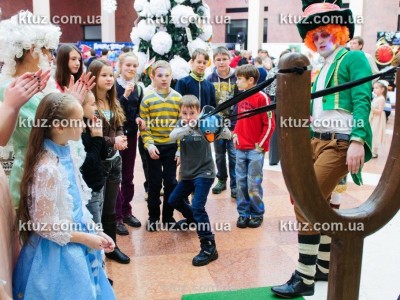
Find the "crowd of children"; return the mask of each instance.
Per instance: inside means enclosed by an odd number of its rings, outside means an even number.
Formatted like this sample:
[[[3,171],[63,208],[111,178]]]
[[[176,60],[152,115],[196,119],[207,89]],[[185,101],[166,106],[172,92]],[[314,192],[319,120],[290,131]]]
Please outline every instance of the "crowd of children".
[[[59,28],[53,25],[38,27],[33,36],[25,36],[25,44],[31,45],[15,63],[15,56],[4,59],[3,75],[5,79],[1,88],[3,102],[9,104],[10,93],[4,92],[14,88],[16,78],[20,92],[30,92],[22,97],[26,103],[20,106],[11,121],[15,123],[16,117],[45,122],[51,126],[22,126],[18,123],[15,129],[7,131],[14,144],[15,158],[10,184],[18,221],[23,224],[47,224],[42,228],[20,228],[19,235],[22,245],[13,275],[13,292],[9,285],[4,292],[17,298],[40,297],[45,294],[63,298],[74,297],[89,299],[113,299],[112,280],[108,279],[104,270],[102,252],[108,258],[123,264],[129,263],[130,259],[117,245],[117,236],[130,234],[125,225],[140,227],[142,223],[133,215],[131,202],[134,197],[134,170],[139,133],[146,165],[148,220],[146,226],[147,231],[158,231],[162,225],[171,230],[185,230],[185,225],[195,224],[200,241],[200,253],[193,258],[193,266],[203,266],[218,258],[215,239],[206,209],[207,198],[216,176],[219,180],[212,193],[220,193],[226,188],[227,176],[225,157],[228,152],[231,194],[235,199],[240,189],[238,202],[249,203],[263,199],[248,198],[253,188],[236,181],[235,171],[245,176],[252,176],[247,165],[240,169],[236,162],[236,151],[232,138],[235,121],[217,135],[214,143],[217,156],[217,174],[215,170],[210,141],[206,139],[198,124],[202,109],[208,107],[213,108],[256,83],[259,76],[256,68],[252,66],[249,84],[237,87],[235,71],[229,67],[230,53],[225,47],[219,47],[214,51],[215,71],[206,78],[205,72],[210,60],[209,54],[201,49],[194,50],[191,58],[192,70],[188,76],[176,82],[175,89],[171,88],[172,74],[170,64],[163,60],[153,63],[150,76],[152,83],[148,88],[137,82],[138,57],[130,51],[119,56],[118,73],[116,77],[110,63],[101,59],[92,60],[86,73],[83,68],[81,51],[73,45],[63,45],[57,50],[55,78],[49,80],[49,72],[41,72],[50,68],[60,34]],[[237,123],[238,128],[255,129],[253,147],[261,160],[268,147],[268,139],[275,126],[270,115],[264,113],[262,118],[255,117]],[[15,24],[17,15],[6,21],[0,27],[4,32],[14,27],[24,31],[23,24]],[[260,96],[263,100],[249,101],[255,108],[269,103],[267,97]],[[235,142],[238,149],[246,143],[238,129]],[[247,215],[253,222],[262,216],[263,211],[258,210]],[[227,118],[238,108],[234,106],[223,112],[220,116]],[[183,215],[184,219],[175,222],[174,209]],[[10,280],[10,264],[7,273],[1,277]],[[7,195],[8,188],[2,184],[2,194]],[[243,76],[240,70],[246,66],[237,68],[239,78]],[[177,168],[181,163],[181,169],[177,181]],[[260,184],[260,175],[253,178]],[[187,197],[193,194],[190,204]],[[8,221],[14,216],[7,214]],[[1,144],[7,143],[8,137]],[[47,280],[51,275],[54,280]]]

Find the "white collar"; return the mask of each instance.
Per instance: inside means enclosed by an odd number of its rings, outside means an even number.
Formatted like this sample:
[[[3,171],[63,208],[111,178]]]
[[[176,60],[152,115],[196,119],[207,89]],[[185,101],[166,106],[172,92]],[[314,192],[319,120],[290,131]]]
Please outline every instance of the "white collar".
[[[133,79],[129,81],[125,79],[120,75],[117,79],[118,84],[122,86],[125,89],[128,83],[132,83],[135,84],[135,83],[134,79]]]

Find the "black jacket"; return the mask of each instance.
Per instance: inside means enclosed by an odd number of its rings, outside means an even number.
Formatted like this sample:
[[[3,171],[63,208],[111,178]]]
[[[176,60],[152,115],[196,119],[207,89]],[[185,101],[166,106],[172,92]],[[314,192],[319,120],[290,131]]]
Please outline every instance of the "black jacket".
[[[86,157],[84,162],[80,169],[82,174],[83,178],[88,186],[95,192],[99,192],[105,183],[105,176],[102,161],[107,158],[107,147],[105,141],[103,137],[92,137],[89,129],[87,127],[82,134],[82,142],[84,146],[86,153]],[[85,122],[87,126],[87,120],[88,119],[84,118]]]

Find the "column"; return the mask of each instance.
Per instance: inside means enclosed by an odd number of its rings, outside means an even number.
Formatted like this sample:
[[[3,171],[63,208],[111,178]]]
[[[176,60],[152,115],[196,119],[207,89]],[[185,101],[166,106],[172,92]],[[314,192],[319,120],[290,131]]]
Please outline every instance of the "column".
[[[102,21],[101,26],[102,42],[115,42],[116,38],[115,37],[115,12],[110,13],[110,12],[105,11],[103,8],[103,1],[105,0],[101,0],[102,9],[101,10],[101,19]]]
[[[358,22],[361,24],[357,24],[357,19],[364,18],[364,8],[365,0],[350,0],[349,5],[350,10],[352,10],[355,23],[355,29],[354,36],[363,36],[363,22]]]
[[[263,15],[264,15],[264,1],[260,0],[252,0],[248,2],[249,6],[248,15],[248,27],[247,46],[247,50],[252,51],[252,55],[255,57],[259,48],[261,48],[261,46],[263,39],[264,19]]]
[[[33,7],[33,12],[32,12],[34,15],[41,16],[41,17],[46,16],[48,21],[50,21],[50,0],[34,0],[32,1]]]

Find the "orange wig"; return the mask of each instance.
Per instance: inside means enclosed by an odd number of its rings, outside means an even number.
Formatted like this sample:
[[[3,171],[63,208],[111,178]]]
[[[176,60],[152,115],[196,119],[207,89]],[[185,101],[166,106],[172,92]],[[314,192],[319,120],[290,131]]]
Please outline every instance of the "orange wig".
[[[350,36],[348,27],[340,25],[334,25],[331,24],[327,25],[321,26],[315,29],[308,31],[305,39],[304,40],[305,45],[310,49],[316,53],[317,49],[314,43],[313,37],[315,33],[323,31],[327,32],[333,36],[333,41],[335,44],[339,44],[343,46],[345,45],[350,38],[348,37]]]

